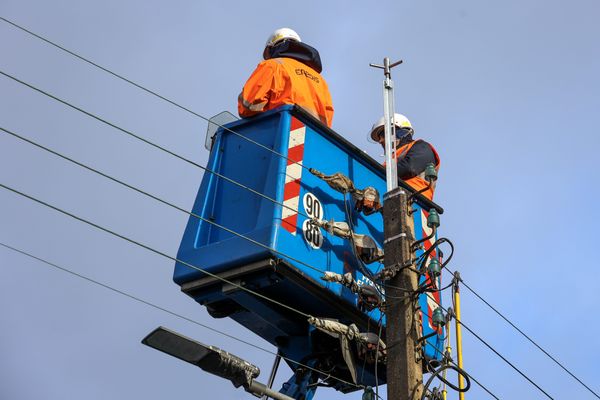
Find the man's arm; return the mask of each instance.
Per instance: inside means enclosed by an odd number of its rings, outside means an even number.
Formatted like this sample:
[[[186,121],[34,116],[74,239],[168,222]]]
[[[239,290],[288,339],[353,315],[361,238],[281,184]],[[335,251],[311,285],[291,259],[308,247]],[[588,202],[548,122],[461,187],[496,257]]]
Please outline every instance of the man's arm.
[[[264,111],[267,107],[273,91],[275,87],[276,71],[275,67],[271,62],[262,61],[257,67],[245,84],[238,98],[238,113],[243,118],[252,116]]]
[[[397,173],[400,178],[404,180],[415,177],[426,169],[427,164],[431,163],[436,164],[436,158],[430,146],[426,141],[418,140],[410,149],[404,157],[397,162],[398,166]]]

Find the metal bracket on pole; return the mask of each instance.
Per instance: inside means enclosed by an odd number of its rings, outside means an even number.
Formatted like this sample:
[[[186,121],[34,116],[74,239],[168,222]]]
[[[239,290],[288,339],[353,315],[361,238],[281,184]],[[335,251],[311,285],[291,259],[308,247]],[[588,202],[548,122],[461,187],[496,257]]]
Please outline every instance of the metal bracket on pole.
[[[383,92],[384,104],[384,121],[386,165],[386,172],[387,192],[391,191],[398,186],[396,151],[396,145],[395,124],[393,123],[394,115],[394,92],[393,94],[394,85],[391,76],[391,69],[396,66],[402,64],[402,60],[390,64],[390,59],[386,56],[383,61],[383,65],[370,64],[371,67],[379,68],[384,70]]]

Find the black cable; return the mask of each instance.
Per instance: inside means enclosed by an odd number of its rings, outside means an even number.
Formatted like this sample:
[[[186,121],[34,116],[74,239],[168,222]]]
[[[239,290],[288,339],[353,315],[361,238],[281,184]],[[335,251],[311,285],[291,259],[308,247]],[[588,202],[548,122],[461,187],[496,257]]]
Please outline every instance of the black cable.
[[[600,399],[600,395],[593,390],[580,379],[576,376],[560,362],[549,353],[519,328],[504,315],[494,307],[467,284],[460,278],[460,282],[473,294],[491,309],[506,322],[542,352],[556,364],[597,398]],[[445,269],[454,275],[454,271],[452,271],[448,268],[444,266]]]
[[[437,231],[437,227],[434,226],[430,235],[414,242],[411,245],[411,250],[414,251],[417,249],[418,245],[419,245],[430,239],[436,235]]]
[[[324,273],[324,271],[315,268],[303,262],[253,240],[247,237],[213,222],[214,221],[207,220],[193,213],[191,213],[177,206],[146,192],[109,175],[105,174],[100,171],[86,165],[39,144],[29,139],[23,137],[15,133],[4,128],[0,127],[0,130],[50,153],[60,157],[74,164],[104,177],[112,181],[120,184],[128,188],[174,208],[178,210],[207,222],[237,235],[242,238],[250,241],[255,244],[260,245],[291,259],[309,267],[319,272]],[[6,187],[8,190],[13,190],[7,187]],[[36,200],[30,197],[32,200]]]
[[[428,283],[430,284],[422,285],[417,288],[416,292],[421,293],[430,293],[441,292],[451,287],[454,283],[452,282],[447,285],[444,287],[439,289],[435,288],[432,288],[433,284],[432,282]],[[437,278],[432,278],[435,279]],[[431,276],[430,279],[431,280]]]
[[[500,400],[501,399],[492,392],[485,386],[470,374],[468,372],[461,368],[461,371],[480,387],[496,400]],[[460,368],[458,364],[453,360],[451,358],[447,358],[447,362],[453,365],[458,368]],[[434,350],[441,354],[445,353],[442,351],[434,345],[430,343],[428,343],[430,346],[434,348]]]
[[[202,272],[208,275],[239,288],[264,299],[301,314],[306,317],[311,317],[287,305],[276,301],[242,286],[236,284],[193,265],[168,255],[167,254],[122,235],[82,218],[43,201],[0,183],[0,187],[52,209],[72,218],[96,228],[119,238],[131,243],[176,262],[179,262],[191,268]],[[498,399],[497,397],[470,375],[469,375],[475,382],[495,398]],[[356,387],[363,388],[365,387],[354,384],[344,381],[339,378],[333,377],[338,380]]]
[[[6,248],[39,261],[57,269],[97,285],[143,304],[149,306],[186,321],[202,327],[211,331],[250,346],[270,354],[278,356],[291,363],[311,370],[327,376],[327,379],[332,378],[337,380],[343,383],[353,385],[361,388],[363,387],[330,375],[326,372],[317,369],[283,356],[282,355],[222,331],[204,324],[198,321],[155,304],[149,301],[140,298],[101,282],[88,277],[84,275],[41,258],[1,242],[0,245]]]
[[[455,321],[466,329],[482,343],[490,350],[493,352],[501,359],[530,383],[534,386],[547,397],[552,400],[555,399],[552,397],[528,376],[501,354],[486,341],[478,335],[471,329],[460,320],[454,316]],[[444,308],[434,297],[430,296],[430,297],[446,314],[450,313],[449,309]]]
[[[375,389],[376,395],[379,399],[380,398],[378,390],[379,385],[378,374],[378,357],[381,339],[383,324],[383,313],[380,313],[380,318],[378,322],[379,329],[378,333],[378,337],[375,356],[375,362],[374,366],[375,372]]]
[[[454,390],[460,392],[466,392],[470,389],[471,385],[470,379],[468,375],[465,371],[456,366],[449,364],[445,364],[440,367],[432,372],[428,380],[424,386],[422,395],[421,400],[425,400],[427,396],[427,391],[430,385],[436,377],[441,381],[447,385]],[[466,382],[466,386],[464,388],[460,388],[449,381],[440,375],[443,371],[448,369],[453,370],[464,377]]]
[[[447,264],[451,261],[454,253],[454,246],[452,242],[448,239],[444,237],[438,239],[420,256],[421,260],[418,270],[422,270],[423,269],[427,259],[431,253],[441,245],[441,244],[446,243],[451,247],[451,252],[447,259],[442,263],[440,268],[445,268]]]
[[[204,120],[209,121],[209,119],[197,113],[192,110],[173,101],[147,88],[94,62],[82,56],[55,43],[48,39],[25,28],[5,18],[0,16],[1,20],[51,45],[89,64],[150,94]],[[463,283],[466,287],[515,329],[574,379],[583,386],[597,398],[600,399],[600,395],[593,390],[555,358],[533,340],[520,329],[469,287]],[[210,122],[230,132],[235,133],[227,128],[213,122]],[[302,168],[308,168],[301,164]],[[267,148],[268,151],[274,151],[271,149]]]
[[[308,218],[308,216],[296,209],[290,207],[266,195],[248,187],[234,180],[216,172],[176,153],[145,138],[130,131],[120,127],[98,116],[68,102],[36,87],[0,70],[0,74],[44,95],[69,107],[124,133],[153,147],[196,167],[201,169],[238,186],[250,191],[255,194],[275,203],[280,205]]]
[[[4,128],[0,126],[0,131],[3,131],[19,139],[70,162],[78,166],[88,170],[123,186],[153,199],[161,203],[171,207],[188,215],[198,219],[250,242],[289,259],[316,271],[323,274],[326,272],[287,254],[257,241],[226,227],[192,212],[190,212],[178,206],[149,193],[118,179],[113,177],[98,170],[75,160],[26,138]]]
[[[286,304],[277,301],[259,293],[210,272],[206,270],[171,256],[142,243],[97,224],[43,201],[32,196],[0,183],[0,187],[52,209],[72,218],[96,228],[131,243],[157,254],[205,274],[263,299],[297,313],[307,318],[311,318],[311,316]]]
[[[156,92],[146,88],[143,86],[96,63],[65,48],[7,19],[0,16],[0,20],[1,20],[47,43],[107,73],[142,90],[191,114],[215,125],[256,145],[281,157],[294,164],[296,164],[305,169],[310,169],[301,164],[266,146],[240,134],[224,126],[214,122],[208,118],[161,95]]]
[[[354,224],[353,219],[349,211],[347,203],[347,197],[345,192],[343,195],[343,199],[346,217],[348,220],[351,233],[350,240],[353,254],[357,262],[360,272],[372,281],[375,288],[378,292],[380,292],[376,285],[375,278],[373,274],[363,262],[356,252],[356,248],[354,240]]]

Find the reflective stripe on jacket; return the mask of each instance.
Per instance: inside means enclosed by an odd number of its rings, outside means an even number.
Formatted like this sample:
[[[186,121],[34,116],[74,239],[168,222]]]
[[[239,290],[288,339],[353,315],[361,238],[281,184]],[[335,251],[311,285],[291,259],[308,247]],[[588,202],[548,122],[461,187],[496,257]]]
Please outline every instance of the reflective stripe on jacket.
[[[321,75],[311,68],[297,60],[285,57],[268,59],[259,64],[244,86],[238,98],[238,112],[241,117],[249,117],[285,104],[295,104],[305,109],[326,125],[331,127],[334,110],[327,84]]]
[[[428,187],[428,183],[425,179],[425,169],[415,176],[404,180],[413,188],[417,191],[419,191]],[[416,143],[421,140],[416,140],[406,144],[400,147],[396,150],[396,156],[398,161],[406,157],[412,147]],[[435,162],[434,164],[436,172],[439,172],[440,162],[440,158],[434,147],[430,144],[423,141],[423,142],[428,144],[432,151],[435,158]],[[433,181],[431,188],[423,192],[422,194],[429,199],[433,200],[434,191],[435,189],[436,181]]]

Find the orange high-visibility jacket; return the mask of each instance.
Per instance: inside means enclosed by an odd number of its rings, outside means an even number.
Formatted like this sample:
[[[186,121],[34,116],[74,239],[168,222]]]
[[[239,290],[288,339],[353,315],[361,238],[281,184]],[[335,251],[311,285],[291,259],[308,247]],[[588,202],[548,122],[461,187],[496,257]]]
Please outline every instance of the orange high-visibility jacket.
[[[326,82],[318,72],[299,61],[291,58],[284,57],[269,59],[261,62],[245,84],[238,98],[238,112],[241,117],[248,117],[287,104],[296,104],[308,111],[327,126],[331,127],[334,111],[331,96]]]
[[[425,179],[425,171],[421,171],[419,174],[404,181],[417,191],[427,188],[429,184]],[[396,156],[397,160],[400,160],[406,156],[414,144],[420,140],[416,140],[399,147],[396,151]],[[431,148],[435,158],[435,164],[434,164],[436,172],[439,172],[439,169],[441,161],[439,156],[436,150],[431,144],[427,143]],[[424,196],[433,201],[436,180],[435,182],[434,180],[430,188],[422,193]]]

